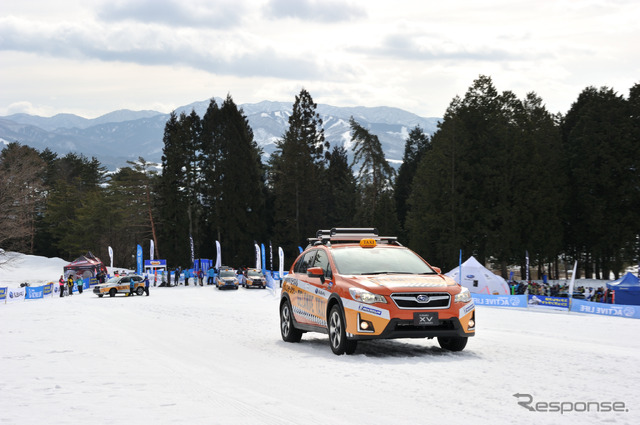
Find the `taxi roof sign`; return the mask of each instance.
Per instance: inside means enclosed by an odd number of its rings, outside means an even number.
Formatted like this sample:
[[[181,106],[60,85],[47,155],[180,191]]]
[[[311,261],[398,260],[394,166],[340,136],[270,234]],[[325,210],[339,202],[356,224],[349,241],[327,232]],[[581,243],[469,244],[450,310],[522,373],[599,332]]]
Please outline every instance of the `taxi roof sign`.
[[[365,238],[360,240],[360,246],[363,248],[372,248],[376,247],[377,243],[375,239],[369,238]]]

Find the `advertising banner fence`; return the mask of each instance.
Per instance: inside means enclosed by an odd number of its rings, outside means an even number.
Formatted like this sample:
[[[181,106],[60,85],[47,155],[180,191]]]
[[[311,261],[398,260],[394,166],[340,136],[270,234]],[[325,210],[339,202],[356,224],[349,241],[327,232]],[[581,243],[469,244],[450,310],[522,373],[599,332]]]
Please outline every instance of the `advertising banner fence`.
[[[587,301],[577,299],[573,299],[571,309],[572,312],[584,313],[601,315],[623,317],[640,319],[640,306],[630,305],[607,304]]]
[[[37,287],[26,287],[25,298],[26,299],[42,299],[44,296],[44,286],[39,286]]]
[[[475,304],[480,305],[496,307],[519,308],[544,308],[569,310],[569,299],[564,297],[548,297],[536,295],[520,295],[510,296],[478,294],[472,293],[472,297]],[[571,302],[571,306],[570,311],[573,312],[611,316],[640,319],[640,306],[632,305],[609,304],[597,302],[592,302],[574,298]]]
[[[530,307],[553,308],[569,309],[569,298],[565,297],[554,297],[538,295],[528,295],[528,303]]]
[[[523,308],[527,307],[527,295],[491,295],[472,293],[472,299],[476,305],[483,305],[500,307]]]
[[[24,288],[8,288],[7,302],[11,302],[20,301],[25,299],[25,294],[26,292]]]

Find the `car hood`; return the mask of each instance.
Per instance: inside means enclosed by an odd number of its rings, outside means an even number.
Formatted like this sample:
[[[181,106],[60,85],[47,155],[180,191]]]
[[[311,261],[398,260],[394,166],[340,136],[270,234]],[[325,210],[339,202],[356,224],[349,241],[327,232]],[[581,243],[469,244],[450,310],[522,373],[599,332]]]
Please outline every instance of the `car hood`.
[[[391,274],[387,275],[363,276],[352,276],[351,278],[357,283],[366,288],[386,288],[390,290],[396,290],[400,288],[411,290],[429,288],[443,288],[456,285],[455,280],[443,275],[418,275],[396,274]]]

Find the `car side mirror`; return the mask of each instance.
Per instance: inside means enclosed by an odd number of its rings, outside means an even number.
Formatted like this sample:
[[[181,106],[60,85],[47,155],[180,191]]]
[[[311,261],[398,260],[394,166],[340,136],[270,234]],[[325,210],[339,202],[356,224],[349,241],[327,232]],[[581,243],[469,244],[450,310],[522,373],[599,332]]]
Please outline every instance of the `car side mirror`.
[[[324,285],[325,280],[324,275],[324,271],[322,268],[318,267],[310,267],[312,268],[307,269],[307,276],[311,278],[320,278],[322,284],[323,283]]]

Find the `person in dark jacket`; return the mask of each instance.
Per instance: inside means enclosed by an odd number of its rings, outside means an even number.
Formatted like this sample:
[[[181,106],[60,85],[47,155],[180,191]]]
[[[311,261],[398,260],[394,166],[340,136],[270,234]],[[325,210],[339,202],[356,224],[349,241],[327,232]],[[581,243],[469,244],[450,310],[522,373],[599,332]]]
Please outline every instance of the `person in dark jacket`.
[[[73,293],[74,280],[72,275],[69,275],[67,282],[68,290],[69,291],[68,295],[71,296]]]
[[[144,282],[145,286],[144,289],[146,296],[149,296],[149,288],[150,284],[148,276],[145,276]]]

